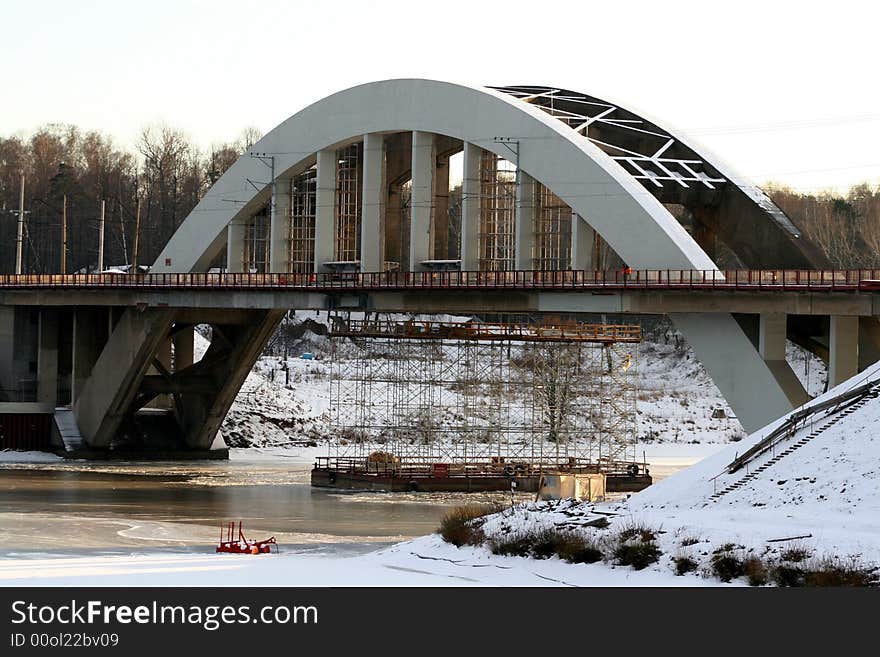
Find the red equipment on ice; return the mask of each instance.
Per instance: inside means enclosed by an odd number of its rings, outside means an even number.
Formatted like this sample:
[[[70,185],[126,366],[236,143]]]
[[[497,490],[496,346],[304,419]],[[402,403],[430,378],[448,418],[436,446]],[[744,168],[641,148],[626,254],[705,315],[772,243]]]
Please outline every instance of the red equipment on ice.
[[[248,541],[242,530],[242,524],[239,520],[238,527],[238,538],[234,540],[235,526],[234,520],[225,525],[221,525],[221,533],[220,542],[215,551],[219,553],[248,554],[265,554],[273,552],[277,552],[277,542],[274,536],[264,540],[258,541]]]

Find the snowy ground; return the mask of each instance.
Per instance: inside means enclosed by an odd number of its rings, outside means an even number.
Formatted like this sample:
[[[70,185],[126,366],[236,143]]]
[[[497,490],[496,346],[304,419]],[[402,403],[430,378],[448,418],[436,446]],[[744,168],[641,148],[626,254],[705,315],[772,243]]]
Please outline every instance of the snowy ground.
[[[35,451],[29,451],[5,450],[0,450],[0,463],[7,463],[11,464],[18,463],[58,463],[63,461],[63,458],[51,453]]]
[[[0,560],[0,585],[55,586],[217,586],[565,586],[699,586],[711,583],[692,578],[678,578],[662,572],[635,572],[628,568],[608,568],[600,564],[572,566],[558,560],[536,561],[530,559],[494,557],[482,548],[453,548],[434,534],[364,555],[348,557],[311,553],[284,553],[276,555],[247,556],[206,554],[169,554],[60,557],[20,560]]]

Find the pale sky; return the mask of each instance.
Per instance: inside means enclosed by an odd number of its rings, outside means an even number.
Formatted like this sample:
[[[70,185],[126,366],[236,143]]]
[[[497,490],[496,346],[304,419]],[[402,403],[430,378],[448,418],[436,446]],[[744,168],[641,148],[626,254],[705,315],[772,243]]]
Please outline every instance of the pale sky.
[[[758,184],[773,179],[803,190],[845,186],[864,180],[880,184],[880,85],[878,79],[880,7],[870,1],[800,2],[613,1],[609,2],[440,0],[435,2],[303,1],[154,0],[150,2],[43,0],[0,0],[0,71],[4,91],[0,103],[0,135],[27,134],[46,122],[63,122],[112,134],[122,146],[132,146],[143,125],[161,121],[184,130],[202,147],[234,138],[248,125],[266,132],[301,108],[333,92],[367,81],[401,77],[421,77],[475,84],[545,84],[585,92],[644,112],[693,136]]]

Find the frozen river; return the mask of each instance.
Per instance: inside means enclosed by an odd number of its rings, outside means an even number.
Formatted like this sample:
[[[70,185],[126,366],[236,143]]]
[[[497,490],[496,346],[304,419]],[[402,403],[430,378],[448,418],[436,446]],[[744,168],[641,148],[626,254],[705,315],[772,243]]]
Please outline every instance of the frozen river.
[[[0,463],[0,547],[6,558],[34,558],[48,554],[128,554],[141,551],[198,552],[212,551],[219,538],[219,524],[224,520],[242,520],[249,539],[276,536],[284,551],[356,554],[393,542],[434,532],[445,510],[467,501],[510,501],[510,494],[357,493],[315,489],[308,484],[313,452],[264,454],[247,450],[234,450],[230,461],[151,463],[78,462]],[[660,479],[718,449],[718,445],[676,445],[648,449],[654,477]]]

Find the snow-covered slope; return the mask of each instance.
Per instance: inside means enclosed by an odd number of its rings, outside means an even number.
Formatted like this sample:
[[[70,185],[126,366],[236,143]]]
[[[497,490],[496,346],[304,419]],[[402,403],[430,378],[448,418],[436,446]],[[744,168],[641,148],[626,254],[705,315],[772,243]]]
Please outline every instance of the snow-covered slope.
[[[857,504],[861,509],[872,508],[880,519],[880,431],[880,398],[870,400],[824,431],[819,431],[835,414],[819,415],[772,451],[757,458],[745,468],[731,474],[725,473],[725,466],[754,445],[783,423],[788,416],[780,419],[738,443],[724,449],[694,466],[655,485],[632,498],[630,505],[632,510],[655,508],[701,508],[710,501],[712,495],[772,461],[777,455],[816,432],[815,437],[738,488],[710,503],[728,507],[745,505],[756,508],[820,506],[835,512],[847,511]],[[809,402],[806,406],[813,406],[867,382],[880,380],[880,362],[859,375]]]
[[[835,568],[844,563],[869,573],[880,561],[880,397],[869,396],[847,406],[836,406],[836,412],[821,411],[807,424],[733,474],[727,474],[725,466],[786,422],[784,417],[743,440],[621,502],[594,505],[571,501],[530,503],[488,518],[482,529],[487,537],[533,534],[549,528],[580,532],[599,544],[613,544],[627,527],[646,528],[659,551],[659,559],[647,569],[669,573],[682,558],[691,562],[697,574],[714,573],[719,554],[741,565],[750,560],[776,575],[766,575],[765,581],[778,581],[781,573],[802,569]],[[810,402],[812,407],[871,381],[880,383],[880,363]],[[611,521],[607,529],[592,526],[600,517]],[[716,491],[728,489],[721,497],[713,497]],[[732,482],[741,482],[738,486],[728,488]],[[606,556],[606,565],[615,563]]]

